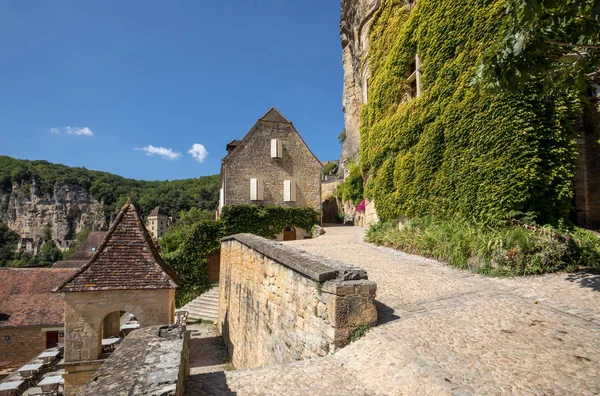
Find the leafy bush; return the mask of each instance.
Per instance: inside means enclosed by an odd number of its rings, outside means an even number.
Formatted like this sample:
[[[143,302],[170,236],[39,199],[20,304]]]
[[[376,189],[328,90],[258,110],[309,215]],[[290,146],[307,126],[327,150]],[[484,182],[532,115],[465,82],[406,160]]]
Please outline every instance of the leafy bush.
[[[224,226],[225,235],[229,235],[239,233],[252,233],[267,238],[271,238],[280,233],[286,225],[290,225],[309,231],[313,225],[319,223],[318,218],[319,214],[313,209],[309,207],[296,208],[292,207],[272,206],[263,206],[251,204],[235,204],[224,206],[221,216],[221,220]]]
[[[361,110],[360,164],[367,179],[365,187],[366,198],[374,198],[377,211],[381,218],[394,219],[399,216],[416,217],[430,214],[450,218],[456,214],[471,216],[486,224],[493,224],[512,210],[535,213],[540,222],[553,222],[568,215],[572,202],[576,154],[573,123],[581,113],[580,92],[573,90],[558,94],[529,83],[518,92],[489,92],[473,82],[486,49],[497,41],[502,23],[506,19],[505,0],[419,0],[411,11],[402,0],[382,0],[370,28],[368,103]],[[410,86],[406,77],[417,53],[422,62],[422,96],[406,102]],[[345,197],[356,189],[347,187]],[[351,199],[356,203],[358,194]]]
[[[192,208],[188,211],[183,211],[178,215],[180,216],[176,223],[168,228],[165,234],[160,238],[158,242],[162,252],[167,253],[171,253],[177,250],[192,230],[197,223],[203,220],[207,220],[211,221],[215,219],[215,211],[206,210],[198,208]]]
[[[344,179],[343,183],[338,186],[336,192],[339,197],[344,201],[349,201],[356,205],[362,201],[364,196],[363,185],[363,177],[362,172],[359,166],[355,164],[352,158],[348,164],[348,176]]]
[[[212,221],[202,220],[196,224],[191,232],[177,251],[162,255],[165,260],[179,275],[181,279],[181,283],[176,291],[176,306],[181,307],[210,288],[208,280],[208,255],[220,248],[220,239],[225,236],[222,223],[218,221]]]
[[[600,239],[579,227],[569,231],[555,229],[548,226],[534,229],[534,230],[515,225],[494,228],[471,222],[459,216],[449,219],[443,219],[430,216],[410,220],[400,227],[394,222],[382,222],[368,229],[366,240],[380,245],[389,246],[406,252],[430,257],[447,263],[455,267],[493,276],[520,275],[531,275],[564,270],[572,271],[582,267],[600,268]]]
[[[162,256],[177,272],[182,280],[176,292],[176,306],[181,307],[209,289],[210,285],[208,281],[208,254],[220,250],[220,239],[225,236],[240,233],[252,233],[267,238],[271,238],[281,232],[285,226],[290,225],[310,231],[314,224],[318,223],[318,213],[309,207],[298,208],[275,206],[266,206],[239,204],[237,205],[228,205],[224,207],[219,221],[213,221],[203,220],[195,224],[192,229],[178,249],[172,252],[163,251]]]

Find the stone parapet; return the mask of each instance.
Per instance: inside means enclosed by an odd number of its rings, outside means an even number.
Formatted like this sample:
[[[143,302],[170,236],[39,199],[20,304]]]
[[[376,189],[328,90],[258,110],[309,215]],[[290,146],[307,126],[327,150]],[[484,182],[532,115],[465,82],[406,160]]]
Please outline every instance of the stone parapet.
[[[79,395],[148,395],[179,396],[184,394],[185,381],[189,373],[189,333],[183,326],[172,325],[168,326],[155,326],[133,331],[109,358],[100,367],[81,390]]]
[[[374,303],[376,283],[368,280],[366,271],[335,260],[312,254],[250,234],[238,234],[221,239],[221,265],[218,327],[228,348],[234,366],[238,368],[249,368],[300,360],[334,353],[336,349],[345,346],[349,341],[351,333],[360,325],[376,325],[377,315]]]

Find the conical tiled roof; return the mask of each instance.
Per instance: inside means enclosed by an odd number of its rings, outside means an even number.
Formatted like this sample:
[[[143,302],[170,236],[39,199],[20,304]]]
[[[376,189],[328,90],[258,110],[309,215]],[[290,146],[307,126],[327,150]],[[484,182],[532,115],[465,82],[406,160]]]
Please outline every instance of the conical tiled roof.
[[[127,202],[108,231],[102,243],[90,260],[80,269],[55,290],[63,292],[78,291],[122,290],[151,289],[171,289],[176,287],[179,278],[175,271],[162,260],[135,207],[131,202]]]
[[[264,116],[259,119],[265,121],[281,122],[290,123],[290,121],[285,118],[276,108],[272,107]]]

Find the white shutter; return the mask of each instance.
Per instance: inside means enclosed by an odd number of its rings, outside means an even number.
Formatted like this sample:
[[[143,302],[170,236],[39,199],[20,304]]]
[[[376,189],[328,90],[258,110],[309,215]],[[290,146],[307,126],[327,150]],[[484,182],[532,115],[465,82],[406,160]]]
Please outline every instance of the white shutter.
[[[219,208],[222,209],[224,205],[224,189],[222,188],[220,189],[219,198]]]
[[[262,201],[263,199],[263,192],[264,190],[262,180],[257,178],[251,178],[250,181],[250,200],[255,201]]]
[[[282,144],[281,140],[277,139],[271,139],[271,158],[282,158]]]
[[[284,202],[295,202],[296,200],[296,184],[294,180],[284,180]]]

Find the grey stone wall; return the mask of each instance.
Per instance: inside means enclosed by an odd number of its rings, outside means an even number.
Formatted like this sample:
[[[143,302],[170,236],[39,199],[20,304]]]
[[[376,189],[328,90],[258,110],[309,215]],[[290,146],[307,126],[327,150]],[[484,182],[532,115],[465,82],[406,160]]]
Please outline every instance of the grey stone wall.
[[[361,325],[374,325],[378,319],[374,303],[376,284],[368,279],[365,271],[328,258],[306,253],[292,247],[249,234],[238,234],[223,239],[221,247],[221,269],[219,287],[219,314],[217,324],[236,368],[249,368],[276,364],[331,354],[348,343],[351,332]]]
[[[225,187],[225,205],[253,203],[298,207],[310,206],[320,213],[321,176],[322,166],[306,145],[292,124],[288,122],[267,121],[260,119],[250,131],[242,144],[223,160],[222,174]],[[250,182],[251,178],[263,178],[264,192],[264,201],[250,201]],[[283,182],[287,179],[296,180],[297,195],[296,202],[283,202]],[[271,158],[271,139],[281,139],[283,148],[282,158]]]
[[[175,325],[169,326],[155,326],[133,331],[107,360],[102,365],[94,375],[81,390],[79,395],[144,395],[179,396],[184,394],[185,381],[189,373],[189,332],[183,327]]]

